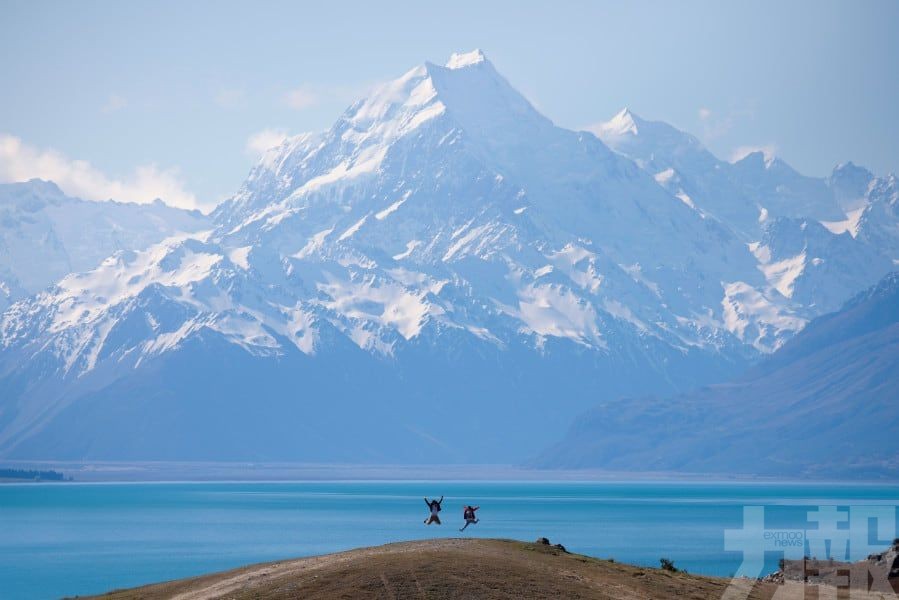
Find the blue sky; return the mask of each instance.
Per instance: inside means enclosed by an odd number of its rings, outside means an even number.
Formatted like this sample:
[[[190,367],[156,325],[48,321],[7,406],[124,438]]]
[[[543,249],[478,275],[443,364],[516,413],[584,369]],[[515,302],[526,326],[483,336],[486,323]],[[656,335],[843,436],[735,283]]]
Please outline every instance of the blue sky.
[[[1,1],[0,40],[0,181],[40,175],[62,179],[64,190],[90,197],[148,201],[157,194],[175,205],[208,207],[235,192],[254,161],[254,148],[279,134],[326,129],[352,100],[376,84],[427,60],[443,63],[452,52],[481,48],[512,84],[559,125],[579,129],[607,119],[625,105],[644,118],[664,120],[695,134],[722,158],[728,158],[742,147],[768,147],[804,173],[823,176],[839,161],[852,160],[882,174],[899,170],[899,1],[690,2],[330,2],[23,2]]]

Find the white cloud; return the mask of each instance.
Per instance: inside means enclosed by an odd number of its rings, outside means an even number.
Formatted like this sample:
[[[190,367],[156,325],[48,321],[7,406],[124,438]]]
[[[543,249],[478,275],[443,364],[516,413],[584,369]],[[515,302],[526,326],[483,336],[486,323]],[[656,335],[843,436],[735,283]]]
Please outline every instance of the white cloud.
[[[777,150],[776,144],[772,143],[771,144],[761,145],[746,145],[735,148],[731,153],[730,158],[730,162],[736,162],[755,152],[762,152],[766,161],[772,160],[775,157]]]
[[[747,120],[753,120],[757,114],[756,103],[753,99],[746,99],[739,105],[732,107],[726,111],[716,111],[706,106],[700,107],[697,112],[702,128],[702,139],[708,143],[725,136],[731,132],[736,125],[742,124]]]
[[[286,132],[282,130],[270,129],[265,129],[249,136],[246,143],[245,149],[246,153],[256,158],[260,157],[268,150],[281,144],[288,136]]]
[[[362,96],[367,96],[379,83],[370,82],[350,85],[321,84],[305,83],[293,89],[288,90],[280,96],[280,100],[283,105],[295,110],[303,110],[313,107],[335,104],[348,104]]]
[[[295,110],[302,110],[313,106],[319,103],[320,99],[320,94],[307,87],[301,87],[285,92],[284,101],[287,106]]]
[[[18,182],[36,178],[54,181],[67,194],[89,200],[100,201],[110,199],[140,203],[150,203],[159,198],[169,205],[189,209],[210,210],[214,205],[200,202],[195,195],[187,191],[177,169],[162,169],[154,164],[138,166],[131,175],[123,179],[112,179],[85,160],[71,159],[52,149],[41,149],[25,144],[20,138],[0,132],[0,182]]]
[[[246,105],[246,92],[242,89],[224,89],[226,90],[221,90],[215,95],[214,100],[217,105],[226,109],[233,109],[240,108]]]
[[[698,109],[698,116],[702,124],[702,138],[708,142],[726,135],[733,127],[735,118],[733,113],[723,115],[717,114],[708,107],[702,107]]]
[[[102,112],[107,113],[115,112],[124,108],[129,104],[124,97],[117,94],[111,94],[101,109]]]

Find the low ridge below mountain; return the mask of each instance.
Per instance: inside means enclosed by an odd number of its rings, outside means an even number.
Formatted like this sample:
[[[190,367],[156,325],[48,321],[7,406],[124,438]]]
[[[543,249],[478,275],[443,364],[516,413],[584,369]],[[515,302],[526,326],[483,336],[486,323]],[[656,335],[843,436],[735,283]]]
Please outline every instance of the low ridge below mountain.
[[[734,381],[671,397],[623,398],[604,402],[578,418],[564,439],[543,453],[533,464],[546,468],[598,468],[619,471],[665,471],[852,479],[897,478],[899,470],[899,376],[899,272],[892,273],[874,287],[849,301],[842,310],[816,319],[784,347]]]

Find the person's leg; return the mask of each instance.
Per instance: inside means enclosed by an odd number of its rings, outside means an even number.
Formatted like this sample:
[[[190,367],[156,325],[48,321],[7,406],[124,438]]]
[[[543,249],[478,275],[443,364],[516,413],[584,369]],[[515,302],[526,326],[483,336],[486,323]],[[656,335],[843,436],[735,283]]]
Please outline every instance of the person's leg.
[[[465,524],[459,531],[461,532],[465,530],[470,523],[470,522],[466,520]]]
[[[432,517],[435,523],[439,525],[441,524],[441,522],[439,516],[435,515]]]

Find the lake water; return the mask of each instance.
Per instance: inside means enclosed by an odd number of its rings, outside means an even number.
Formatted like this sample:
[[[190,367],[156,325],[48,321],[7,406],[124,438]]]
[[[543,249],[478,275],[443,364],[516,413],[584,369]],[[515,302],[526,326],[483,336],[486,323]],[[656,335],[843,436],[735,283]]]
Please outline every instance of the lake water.
[[[656,567],[664,555],[691,572],[728,576],[739,569],[741,553],[724,551],[724,530],[742,528],[744,505],[765,505],[765,527],[809,529],[808,511],[820,506],[892,506],[893,516],[899,501],[899,485],[636,482],[399,482],[63,484],[0,484],[0,598],[46,598],[102,592],[111,589],[188,576],[254,563],[427,537],[495,537],[533,540],[542,535],[579,553]],[[426,527],[422,522],[428,512],[421,497],[445,495],[443,525]],[[460,535],[462,505],[468,502],[479,505],[481,522]],[[772,570],[778,557],[772,554],[768,559]]]

